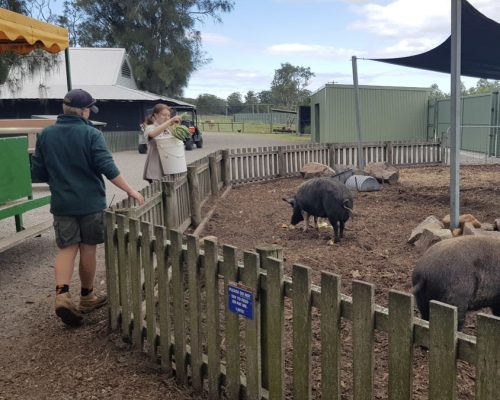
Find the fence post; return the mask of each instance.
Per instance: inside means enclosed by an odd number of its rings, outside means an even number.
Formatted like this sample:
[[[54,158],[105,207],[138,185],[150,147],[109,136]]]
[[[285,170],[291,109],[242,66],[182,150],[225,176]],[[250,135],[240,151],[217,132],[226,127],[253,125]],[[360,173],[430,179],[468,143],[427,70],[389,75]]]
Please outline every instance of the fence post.
[[[226,358],[226,387],[225,393],[228,399],[240,399],[240,368],[240,340],[239,315],[231,311],[226,306],[225,313]],[[236,259],[236,248],[224,244],[223,249],[223,264],[224,286],[224,303],[228,305],[228,285],[237,282],[239,278],[238,273],[238,267]]]
[[[447,136],[445,132],[442,132],[441,135],[441,140],[440,144],[441,150],[441,162],[445,164],[447,164],[446,149],[448,145],[447,140]]]
[[[207,364],[208,396],[209,400],[216,400],[220,399],[220,361],[221,353],[220,316],[219,284],[218,265],[218,248],[216,238],[213,240],[208,239],[204,240],[204,249],[205,253],[204,262],[205,276],[206,298],[206,339],[207,355],[208,359]]]
[[[175,195],[175,191],[174,182],[162,182],[163,203],[164,217],[164,224],[167,230],[167,235],[169,235],[169,231],[176,228],[175,223],[175,217],[177,213],[177,198]]]
[[[186,357],[185,300],[185,293],[184,289],[185,285],[185,273],[182,244],[182,233],[175,230],[170,230],[171,245],[170,252],[171,256],[172,274],[172,292],[173,304],[174,340],[175,346],[174,350],[175,364],[175,374],[176,382],[182,384],[187,384]]]
[[[311,268],[298,264],[294,264],[292,274],[293,289],[292,293],[293,317],[292,325],[293,331],[292,339],[293,345],[293,394],[294,398],[303,399],[310,399],[312,394],[311,385],[311,343],[312,335],[311,328],[312,324],[311,277]]]
[[[373,398],[374,362],[374,355],[373,351],[374,339],[375,308],[374,303],[374,285],[356,280],[352,281],[353,333],[352,343],[353,345],[353,394],[355,399],[366,400]]]
[[[483,399],[492,400],[498,398],[500,387],[498,377],[500,361],[500,349],[497,340],[500,334],[500,318],[489,315],[479,314],[477,321],[477,352],[476,371],[476,399]]]
[[[217,163],[216,158],[214,155],[210,155],[209,158],[210,184],[211,182],[211,191],[214,196],[218,194],[218,184]]]
[[[275,399],[279,400],[284,398],[284,296],[285,288],[283,274],[283,262],[272,258],[268,258],[263,261],[267,267],[266,288],[273,295],[267,297],[266,324],[268,333],[267,340],[266,361],[265,359],[267,372],[266,377],[269,394],[269,399]]]
[[[153,260],[153,251],[151,246],[152,232],[152,226],[147,222],[141,222],[141,253],[144,276],[144,286],[146,310],[146,326],[148,347],[150,356],[154,361],[156,358],[156,325],[156,311],[155,288],[155,270]]]
[[[407,293],[391,290],[389,293],[389,316],[388,337],[389,341],[388,356],[389,373],[388,392],[388,400],[412,400],[412,373],[413,351],[413,318],[414,300],[412,295]]]
[[[456,332],[457,324],[457,311],[456,307],[433,300],[430,303],[429,336],[430,345],[429,352],[429,398],[433,399],[452,400],[456,399],[456,369],[457,347],[457,336]]]
[[[226,187],[230,186],[230,161],[229,150],[223,150],[222,153],[222,172],[221,170],[222,176],[222,180],[224,184]]]
[[[268,365],[269,343],[269,339],[267,335],[267,291],[262,291],[260,304],[261,310],[261,353],[262,375],[262,386],[267,389],[269,388],[269,372]],[[283,247],[276,245],[260,245],[255,248],[259,256],[260,264],[260,268],[265,269],[265,262],[268,257],[277,258],[275,259],[283,260]]]
[[[330,144],[328,145],[329,155],[329,167],[334,168],[334,167],[336,164],[335,150],[335,146],[334,144]]]
[[[278,146],[277,154],[278,156],[278,176],[283,178],[286,174],[286,164],[284,148],[283,146]]]
[[[188,166],[188,170],[187,172],[189,193],[191,212],[191,221],[193,226],[196,227],[200,224],[201,220],[201,207],[200,196],[199,181],[197,171],[197,166]]]
[[[385,141],[384,144],[386,148],[386,163],[391,164],[393,164],[393,152],[392,141]]]
[[[128,229],[129,225],[128,217],[118,214],[116,215],[117,229],[117,239],[118,261],[118,280],[119,296],[121,307],[121,333],[123,338],[130,338],[130,312],[131,308],[130,301],[130,289],[129,285],[130,273],[128,243],[125,239],[125,234]]]
[[[244,268],[242,272],[242,281],[253,293],[254,302],[253,309],[253,319],[246,319],[246,328],[245,339],[247,347],[246,361],[247,373],[246,371],[247,383],[247,398],[250,400],[260,400],[262,397],[261,389],[262,385],[261,381],[262,377],[261,348],[261,336],[260,300],[262,292],[260,286],[259,256],[255,253],[249,252],[244,252]]]
[[[155,244],[155,251],[157,260],[158,288],[158,307],[160,334],[159,350],[161,362],[161,368],[169,374],[172,374],[172,363],[170,351],[171,347],[171,314],[170,307],[171,291],[169,283],[171,272],[168,261],[168,251],[166,241],[166,231],[164,227],[160,226],[154,226]],[[139,292],[139,300],[143,299]],[[140,285],[140,272],[138,284]],[[142,314],[138,313],[139,317]]]
[[[106,231],[105,243],[106,265],[106,275],[107,291],[109,300],[108,317],[108,325],[112,331],[116,331],[118,328],[118,316],[120,304],[119,301],[118,275],[117,256],[117,241],[115,235],[116,214],[106,210],[104,214]]]
[[[202,368],[202,343],[201,320],[201,300],[200,295],[201,287],[200,278],[201,280],[200,271],[199,242],[198,237],[192,235],[188,235],[187,240],[187,264],[190,310],[189,314],[190,318],[190,333],[192,384],[193,388],[197,391],[201,391],[203,387]]]

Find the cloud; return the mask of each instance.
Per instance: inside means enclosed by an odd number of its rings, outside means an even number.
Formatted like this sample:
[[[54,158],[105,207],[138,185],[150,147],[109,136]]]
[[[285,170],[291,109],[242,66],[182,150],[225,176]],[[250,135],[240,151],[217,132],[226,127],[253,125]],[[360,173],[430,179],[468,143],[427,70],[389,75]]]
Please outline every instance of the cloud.
[[[408,39],[404,39],[399,41],[393,45],[385,48],[383,52],[384,56],[388,56],[392,55],[397,56],[401,54],[414,54],[424,52],[434,47],[437,43],[433,40],[426,38],[410,38]]]
[[[208,44],[213,44],[217,45],[230,43],[231,39],[226,36],[213,33],[206,32],[202,32],[202,35],[201,33],[203,43]]]
[[[445,36],[448,34],[450,23],[450,3],[447,1],[425,0],[413,1],[415,0],[397,0],[385,5],[371,3],[361,6],[354,7],[355,12],[361,15],[361,18],[353,22],[349,27],[350,29],[361,30],[366,30],[377,35],[395,38],[403,36],[411,36],[422,35],[426,37],[432,37],[440,33]]]
[[[273,73],[267,73],[257,70],[233,69],[203,68],[192,74],[189,84],[185,91],[186,97],[195,97],[200,93],[208,93],[213,94],[221,98],[226,98],[230,93],[238,92],[244,95],[250,90],[257,92],[269,89],[273,77]]]
[[[369,32],[386,40],[380,42],[382,46],[395,39],[398,41],[388,44],[384,50],[371,50],[382,56],[412,54],[429,50],[441,43],[450,35],[451,6],[449,1],[423,0],[416,1],[412,0],[386,0],[386,4],[377,4],[373,0],[363,5],[355,5],[350,8],[361,17],[349,25],[349,29]],[[472,5],[489,17],[495,19],[500,19],[500,7],[497,0],[471,0]]]
[[[285,43],[281,44],[271,45],[265,49],[265,53],[275,55],[296,55],[313,57],[324,58],[345,58],[356,54],[360,55],[365,53],[358,50],[350,49],[319,45],[313,45],[297,43]]]

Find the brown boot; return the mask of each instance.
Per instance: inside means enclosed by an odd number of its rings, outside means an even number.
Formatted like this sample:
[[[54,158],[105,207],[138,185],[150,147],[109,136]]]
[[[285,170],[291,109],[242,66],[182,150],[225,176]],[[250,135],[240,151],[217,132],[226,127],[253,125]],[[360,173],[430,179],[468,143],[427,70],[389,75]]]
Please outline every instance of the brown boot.
[[[107,296],[102,294],[96,294],[92,292],[86,296],[81,296],[80,298],[79,311],[85,314],[97,309],[107,304]]]
[[[78,326],[81,324],[83,316],[78,310],[76,306],[71,299],[69,292],[64,292],[66,293],[56,294],[55,305],[55,310],[56,314],[66,325],[71,326]]]

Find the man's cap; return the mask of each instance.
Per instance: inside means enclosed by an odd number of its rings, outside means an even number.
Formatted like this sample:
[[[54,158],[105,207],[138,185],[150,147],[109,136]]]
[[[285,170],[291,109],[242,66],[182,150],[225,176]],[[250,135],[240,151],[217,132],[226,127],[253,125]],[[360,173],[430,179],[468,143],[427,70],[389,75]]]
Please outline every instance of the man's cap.
[[[63,103],[68,106],[76,108],[88,108],[94,113],[98,113],[99,109],[95,106],[96,100],[87,92],[81,89],[73,89],[68,92],[63,99]]]

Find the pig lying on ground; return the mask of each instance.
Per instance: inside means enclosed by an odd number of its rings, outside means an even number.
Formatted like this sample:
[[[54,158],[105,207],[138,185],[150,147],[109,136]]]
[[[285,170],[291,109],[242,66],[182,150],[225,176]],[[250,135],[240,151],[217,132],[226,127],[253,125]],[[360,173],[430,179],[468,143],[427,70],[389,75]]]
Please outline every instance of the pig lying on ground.
[[[412,275],[413,290],[422,318],[429,320],[429,301],[435,300],[456,306],[458,310],[458,329],[462,330],[467,310],[476,310],[486,307],[490,307],[494,315],[500,316],[500,239],[489,237],[464,236],[457,238],[444,240],[430,247],[417,262]]]
[[[334,242],[339,242],[343,234],[345,223],[349,218],[352,213],[353,203],[352,195],[348,188],[342,183],[336,180],[324,177],[310,179],[300,185],[294,197],[285,200],[293,207],[293,213],[290,224],[295,225],[305,219],[305,230],[307,230],[308,222],[310,216],[315,217],[315,224],[317,225],[316,217],[328,218],[334,230]]]

